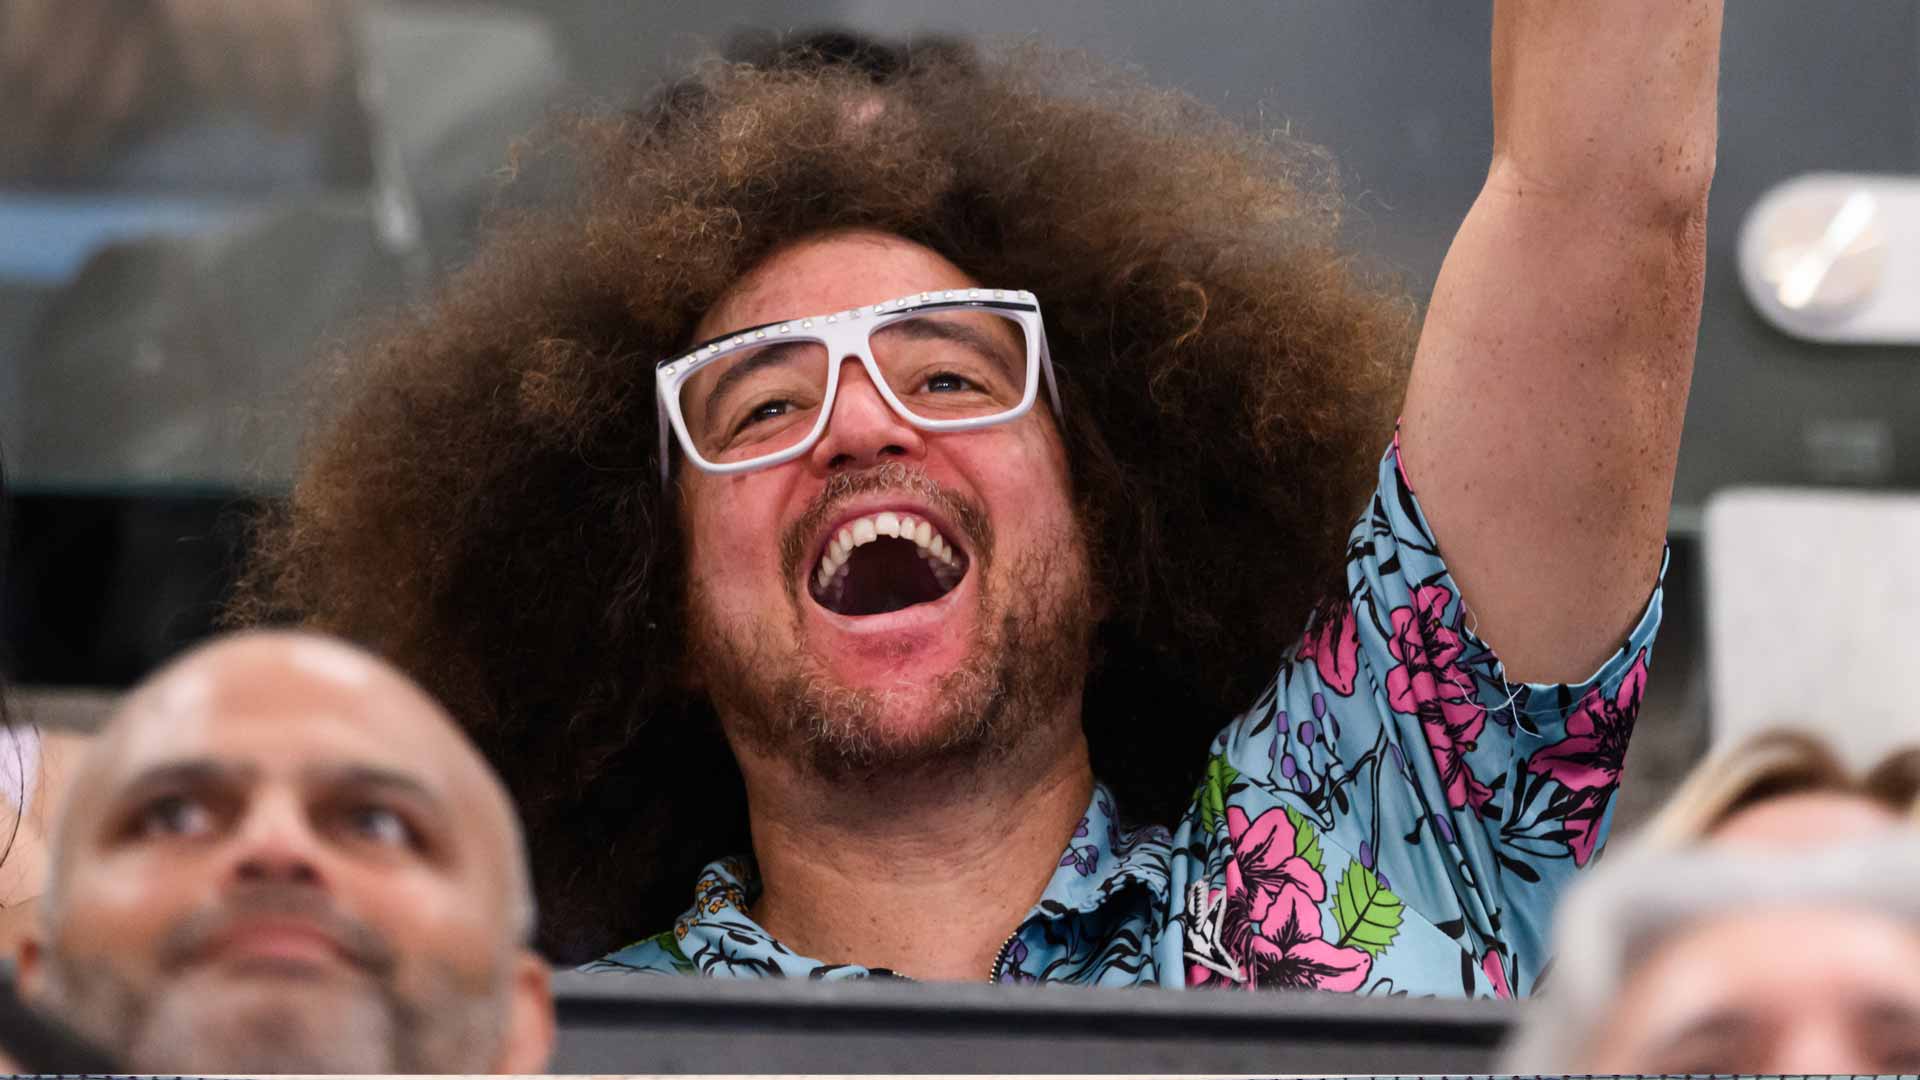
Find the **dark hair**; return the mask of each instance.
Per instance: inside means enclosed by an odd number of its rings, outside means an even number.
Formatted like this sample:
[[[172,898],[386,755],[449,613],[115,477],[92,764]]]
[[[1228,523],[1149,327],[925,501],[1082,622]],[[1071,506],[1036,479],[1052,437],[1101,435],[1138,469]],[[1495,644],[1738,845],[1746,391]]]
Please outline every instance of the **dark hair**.
[[[880,50],[868,42],[846,63],[821,50],[748,64],[711,61],[631,112],[563,120],[523,162],[558,161],[576,171],[573,197],[501,214],[473,260],[434,303],[350,356],[288,503],[265,523],[230,617],[239,623],[296,618],[378,649],[443,697],[505,777],[527,822],[548,951],[575,960],[665,927],[686,905],[700,863],[748,848],[742,785],[706,702],[684,691],[683,554],[674,511],[660,496],[652,371],[735,280],[784,242],[852,226],[890,232],[936,250],[983,284],[1032,290],[1042,299],[1058,371],[1076,496],[1097,514],[1094,573],[1110,604],[1084,706],[1094,766],[1135,820],[1169,820],[1188,800],[1213,734],[1269,680],[1318,599],[1339,590],[1344,538],[1364,503],[1404,382],[1417,311],[1397,289],[1367,279],[1336,243],[1341,205],[1323,154],[1272,135],[1255,136],[1177,94],[1148,88],[1091,60],[1027,45],[1004,52]]]

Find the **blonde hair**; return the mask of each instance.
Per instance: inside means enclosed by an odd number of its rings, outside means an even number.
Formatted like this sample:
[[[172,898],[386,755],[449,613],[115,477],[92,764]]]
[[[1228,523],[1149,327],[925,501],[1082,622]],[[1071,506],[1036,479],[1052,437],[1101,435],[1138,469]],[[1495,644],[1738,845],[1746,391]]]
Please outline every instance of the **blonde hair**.
[[[1823,738],[1802,731],[1780,728],[1747,739],[1697,765],[1659,812],[1634,837],[1635,846],[1668,849],[1688,846],[1702,841],[1741,810],[1773,798],[1806,793],[1833,793],[1859,797],[1883,806],[1920,826],[1920,746],[1891,753],[1865,772],[1849,767]]]

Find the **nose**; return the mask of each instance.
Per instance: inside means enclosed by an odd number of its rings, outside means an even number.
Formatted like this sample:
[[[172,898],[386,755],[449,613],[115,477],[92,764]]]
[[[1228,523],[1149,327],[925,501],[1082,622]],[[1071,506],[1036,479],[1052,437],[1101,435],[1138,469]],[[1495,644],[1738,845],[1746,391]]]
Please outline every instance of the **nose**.
[[[233,855],[228,874],[230,884],[288,884],[319,885],[324,884],[322,843],[314,831],[303,804],[289,796],[270,796],[257,799],[248,807],[245,817],[235,834]]]
[[[809,456],[815,468],[825,473],[866,468],[891,460],[917,459],[925,455],[924,435],[891,408],[857,357],[841,358],[841,375],[827,428]]]

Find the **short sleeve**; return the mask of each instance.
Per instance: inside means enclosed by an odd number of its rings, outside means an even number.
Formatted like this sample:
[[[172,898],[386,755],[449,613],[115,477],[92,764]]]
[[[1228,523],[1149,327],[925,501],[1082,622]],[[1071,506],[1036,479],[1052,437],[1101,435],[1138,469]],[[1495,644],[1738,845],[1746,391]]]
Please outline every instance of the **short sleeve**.
[[[1294,969],[1276,969],[1288,984],[1361,991],[1513,996],[1529,993],[1546,964],[1547,929],[1555,900],[1577,869],[1590,862],[1606,838],[1628,739],[1640,705],[1661,608],[1660,583],[1651,581],[1647,607],[1615,653],[1586,680],[1572,684],[1510,684],[1493,649],[1478,638],[1399,461],[1397,442],[1380,462],[1376,492],[1348,540],[1345,592],[1318,609],[1273,683],[1253,708],[1222,732],[1186,830],[1219,892],[1212,907],[1195,896],[1183,918],[1190,930],[1208,914],[1225,937],[1237,888],[1250,926],[1237,927],[1239,947],[1224,948],[1201,931],[1197,952],[1245,955],[1255,966],[1276,948],[1316,975],[1301,982]],[[1188,979],[1208,981],[1205,964]]]

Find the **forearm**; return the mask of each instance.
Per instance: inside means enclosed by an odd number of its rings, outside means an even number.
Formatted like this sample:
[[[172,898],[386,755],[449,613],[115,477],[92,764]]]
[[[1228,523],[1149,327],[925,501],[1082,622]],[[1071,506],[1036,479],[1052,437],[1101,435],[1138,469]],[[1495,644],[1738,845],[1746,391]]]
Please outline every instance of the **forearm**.
[[[1496,0],[1492,60],[1495,140],[1489,188],[1544,199],[1580,200],[1614,214],[1687,215],[1703,208],[1714,165],[1721,0],[1620,0],[1603,4],[1563,0]]]
[[[1705,266],[1706,197],[1712,174],[1720,4],[1703,0],[1635,0],[1606,4],[1497,0],[1493,64],[1496,144],[1488,182],[1447,254],[1423,329],[1402,424],[1403,462],[1466,600],[1516,678],[1584,678],[1638,616],[1660,556],[1698,325]]]

